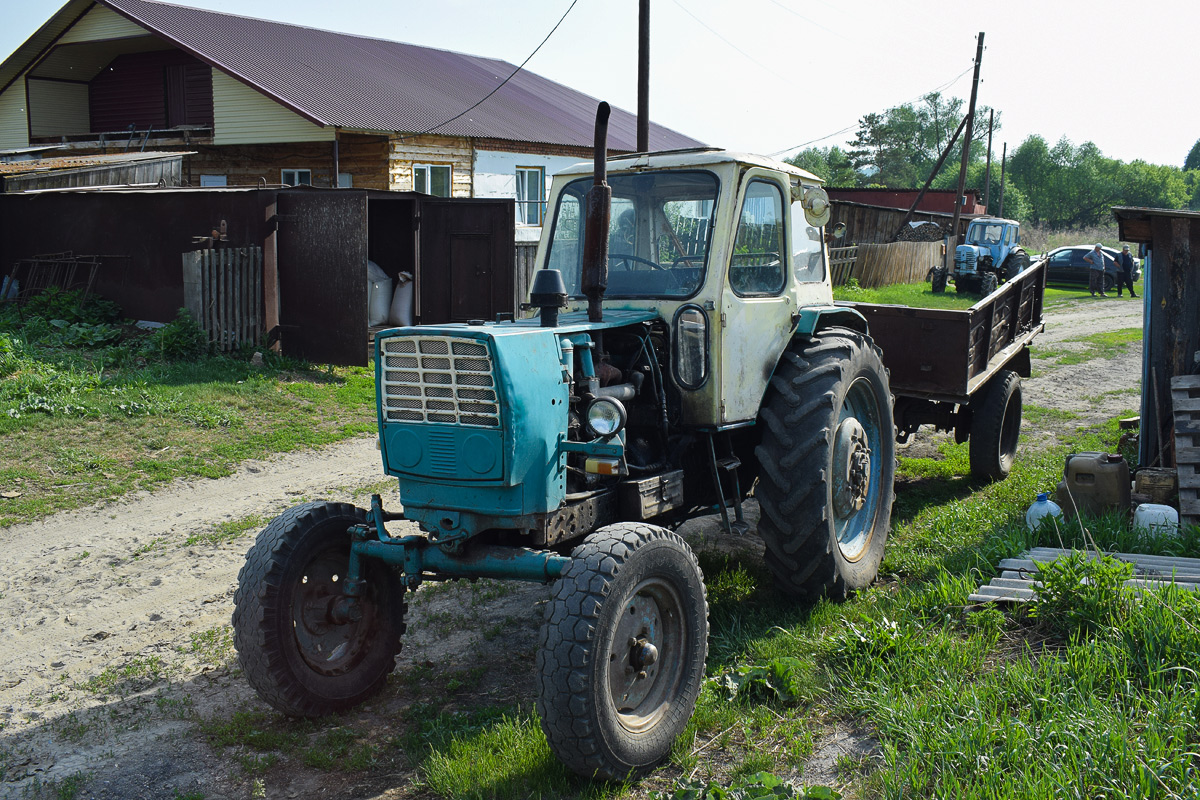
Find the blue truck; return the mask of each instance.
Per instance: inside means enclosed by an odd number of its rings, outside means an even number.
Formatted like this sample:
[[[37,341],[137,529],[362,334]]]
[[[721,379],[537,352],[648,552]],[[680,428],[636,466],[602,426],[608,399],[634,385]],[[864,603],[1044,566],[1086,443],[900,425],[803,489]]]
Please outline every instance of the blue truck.
[[[239,575],[233,622],[241,667],[260,696],[286,715],[315,716],[351,708],[381,689],[401,647],[407,595],[425,581],[488,577],[553,584],[538,643],[536,706],[551,749],[580,775],[622,780],[643,773],[662,761],[689,720],[703,681],[708,635],[706,591],[697,558],[675,530],[686,519],[716,513],[728,532],[745,532],[742,503],[752,492],[759,504],[766,562],[781,588],[799,599],[843,596],[874,581],[884,552],[893,498],[895,430],[887,371],[860,312],[833,304],[827,257],[828,198],[815,175],[769,159],[703,148],[604,159],[606,115],[601,107],[595,159],[555,175],[530,298],[533,318],[391,329],[377,334],[375,356],[379,442],[384,472],[398,480],[403,510],[385,509],[377,494],[367,509],[339,503],[309,502],[281,514],[260,533]]]

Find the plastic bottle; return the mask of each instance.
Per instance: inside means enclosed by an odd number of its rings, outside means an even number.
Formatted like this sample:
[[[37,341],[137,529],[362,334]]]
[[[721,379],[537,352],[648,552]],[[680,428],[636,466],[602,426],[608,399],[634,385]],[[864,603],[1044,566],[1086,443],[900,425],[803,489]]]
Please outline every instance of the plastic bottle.
[[[1148,503],[1142,503],[1135,509],[1133,521],[1134,527],[1151,532],[1160,532],[1177,536],[1179,532],[1179,515],[1176,509],[1167,505]]]
[[[1063,512],[1059,505],[1053,501],[1049,500],[1049,493],[1043,492],[1038,494],[1036,501],[1030,506],[1026,514],[1026,520],[1027,526],[1030,531],[1036,530],[1044,518],[1051,516],[1056,517],[1060,522],[1063,518]]]

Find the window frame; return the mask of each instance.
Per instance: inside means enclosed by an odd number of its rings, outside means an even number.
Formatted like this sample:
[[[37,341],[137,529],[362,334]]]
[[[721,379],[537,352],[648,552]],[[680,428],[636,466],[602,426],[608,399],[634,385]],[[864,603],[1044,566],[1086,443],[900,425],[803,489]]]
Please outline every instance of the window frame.
[[[412,183],[413,191],[432,197],[444,197],[448,198],[453,196],[453,165],[445,162],[412,162]],[[432,169],[445,169],[447,173],[446,185],[447,195],[437,195],[432,192]],[[417,188],[417,172],[422,169],[426,170],[426,184],[429,191],[422,191]]]
[[[518,225],[540,227],[544,224],[547,204],[546,197],[545,166],[523,166],[517,165],[515,169],[516,183],[515,197],[518,208]],[[538,175],[540,200],[522,200],[520,194],[521,181],[520,176],[522,172],[527,173],[534,173]],[[538,219],[534,222],[528,221],[528,213],[532,205]],[[528,187],[528,180],[526,179],[526,187]],[[519,220],[524,217],[524,221]]]
[[[228,176],[224,174],[201,174],[199,186],[208,188],[228,186]]]
[[[280,171],[280,185],[295,186],[305,185],[312,186],[312,170],[307,168],[287,168]],[[308,178],[307,182],[299,180],[301,173],[307,174]],[[287,179],[288,173],[292,173],[294,180],[290,181]]]
[[[736,296],[749,298],[758,297],[778,297],[784,293],[792,276],[788,267],[790,253],[786,253],[789,241],[788,234],[790,226],[790,208],[786,207],[784,189],[776,182],[763,175],[755,175],[747,181],[741,195],[741,204],[738,209],[738,219],[730,249],[729,260],[726,271],[726,283]],[[740,291],[733,283],[734,259],[739,255],[735,252],[746,206],[746,202],[752,186],[757,183],[772,187],[778,196],[779,203],[777,220],[780,228],[777,241],[781,246],[779,272],[780,277],[778,286],[772,290],[748,292]]]

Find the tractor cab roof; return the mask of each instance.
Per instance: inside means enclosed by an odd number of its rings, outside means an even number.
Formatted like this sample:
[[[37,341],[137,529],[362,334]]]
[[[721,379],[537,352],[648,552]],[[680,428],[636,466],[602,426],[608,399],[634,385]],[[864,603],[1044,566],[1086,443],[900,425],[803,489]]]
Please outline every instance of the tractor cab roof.
[[[609,157],[606,162],[609,173],[669,169],[678,169],[690,167],[711,168],[729,164],[770,169],[789,174],[802,183],[816,185],[824,183],[823,179],[807,171],[786,163],[763,156],[727,151],[714,148],[692,148],[686,149],[631,154]],[[593,174],[593,161],[587,161],[574,164],[556,173],[560,176],[588,176]]]

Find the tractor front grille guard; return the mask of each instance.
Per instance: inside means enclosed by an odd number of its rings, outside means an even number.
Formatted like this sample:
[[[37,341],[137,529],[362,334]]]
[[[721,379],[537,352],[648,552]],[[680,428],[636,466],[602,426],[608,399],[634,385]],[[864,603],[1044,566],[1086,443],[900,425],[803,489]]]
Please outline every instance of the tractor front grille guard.
[[[432,335],[405,335],[385,339],[381,343],[383,365],[381,375],[385,422],[435,423],[492,428],[500,427],[500,416],[493,361],[486,343],[470,338]]]

